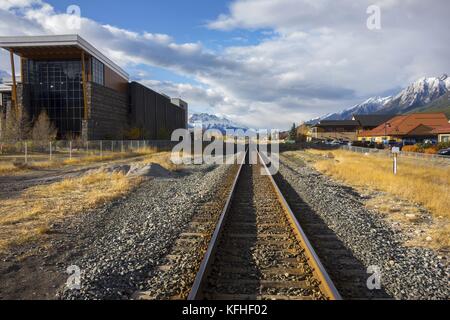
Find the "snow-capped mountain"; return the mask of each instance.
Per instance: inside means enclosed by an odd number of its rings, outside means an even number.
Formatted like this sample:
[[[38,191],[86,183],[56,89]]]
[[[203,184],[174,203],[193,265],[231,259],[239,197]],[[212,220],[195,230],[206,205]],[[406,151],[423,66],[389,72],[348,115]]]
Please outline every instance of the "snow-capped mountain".
[[[215,115],[211,115],[206,113],[199,114],[194,114],[190,116],[189,121],[189,126],[193,129],[194,125],[201,124],[204,130],[217,129],[224,133],[226,130],[247,129],[249,128],[233,122],[225,117],[219,117]]]
[[[347,120],[352,119],[352,116],[357,114],[361,115],[370,114],[402,114],[416,111],[425,112],[428,105],[429,105],[441,98],[450,91],[450,78],[445,74],[439,78],[435,77],[425,78],[425,77],[418,80],[399,93],[398,95],[391,97],[374,97],[369,99],[362,103],[340,112],[331,114],[312,120],[307,123],[315,124],[323,120]]]
[[[433,77],[429,78],[422,78],[416,81],[393,98],[391,102],[387,104],[383,110],[389,113],[405,113],[417,108],[426,106],[450,91],[450,80],[447,75],[444,75],[440,78]]]
[[[389,103],[392,101],[392,97],[372,97],[360,104],[354,106],[339,113],[334,113],[318,119],[319,121],[326,120],[345,120],[352,119],[353,115],[360,114],[360,115],[377,113],[384,108]]]

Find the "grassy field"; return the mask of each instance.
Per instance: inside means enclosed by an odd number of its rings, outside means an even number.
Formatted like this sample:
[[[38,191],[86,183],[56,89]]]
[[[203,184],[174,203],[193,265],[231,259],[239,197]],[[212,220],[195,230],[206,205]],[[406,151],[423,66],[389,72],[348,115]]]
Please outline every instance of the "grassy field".
[[[56,220],[82,212],[87,209],[93,208],[128,193],[139,184],[139,179],[129,179],[122,174],[115,174],[98,173],[74,179],[67,179],[57,183],[29,188],[19,197],[0,201],[0,251],[12,245],[35,239],[39,236],[47,233],[49,229],[49,224]]]
[[[0,201],[0,252],[5,250],[14,245],[36,240],[48,234],[50,225],[56,221],[85,212],[86,210],[95,208],[131,192],[141,183],[142,178],[131,178],[119,173],[112,173],[98,172],[71,179],[67,179],[52,184],[30,187],[15,197],[11,197]],[[170,162],[170,153],[151,153],[146,152],[143,158],[134,163],[148,164],[155,163],[171,171],[175,171],[180,168]],[[105,161],[104,157],[101,161]]]
[[[22,162],[17,162],[12,159],[8,161],[4,161],[0,162],[0,176],[2,176],[22,173],[35,170],[52,169],[56,169],[65,166],[80,166],[103,162],[115,161],[115,160],[135,158],[145,156],[149,156],[157,153],[157,150],[153,148],[143,148],[137,151],[124,153],[120,152],[109,152],[102,155],[79,155],[75,156],[70,159],[68,155],[66,155],[66,159],[55,159],[51,161],[42,160],[38,161],[30,161],[26,164]]]
[[[428,233],[432,238],[431,244],[437,248],[450,248],[450,169],[445,167],[436,167],[429,165],[425,162],[419,162],[407,159],[400,159],[398,169],[398,175],[394,176],[392,172],[392,159],[360,154],[344,151],[327,152],[323,151],[309,150],[311,156],[316,157],[312,164],[319,171],[345,183],[363,190],[378,190],[400,198],[412,203],[417,203],[429,210],[436,222]]]

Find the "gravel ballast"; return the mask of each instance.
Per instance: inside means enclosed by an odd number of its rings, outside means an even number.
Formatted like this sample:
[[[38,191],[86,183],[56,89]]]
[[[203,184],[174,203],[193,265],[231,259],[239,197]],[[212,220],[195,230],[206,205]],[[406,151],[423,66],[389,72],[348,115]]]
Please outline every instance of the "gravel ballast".
[[[450,272],[447,260],[431,249],[407,247],[404,244],[408,236],[391,228],[378,214],[365,208],[362,197],[354,190],[350,191],[348,187],[333,181],[310,167],[283,156],[280,171],[284,179],[299,195],[326,223],[365,266],[378,266],[381,271],[381,283],[385,291],[395,299],[450,299],[449,278]]]
[[[190,169],[189,173],[184,172],[182,176],[166,179],[160,178],[146,181],[132,194],[127,198],[94,211],[83,217],[82,223],[75,224],[66,231],[77,236],[72,240],[84,246],[82,255],[68,262],[66,267],[70,265],[78,266],[81,270],[81,290],[71,290],[65,289],[60,292],[60,298],[67,299],[129,299],[135,291],[142,290],[150,272],[168,252],[191,219],[194,214],[196,203],[207,201],[214,196],[214,190],[227,173],[229,166],[200,166]]]

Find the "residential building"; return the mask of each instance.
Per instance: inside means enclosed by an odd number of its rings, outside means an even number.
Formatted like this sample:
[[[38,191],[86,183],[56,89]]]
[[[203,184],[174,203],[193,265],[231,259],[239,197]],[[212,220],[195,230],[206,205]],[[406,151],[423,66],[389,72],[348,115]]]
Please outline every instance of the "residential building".
[[[158,132],[164,132],[166,138],[175,128],[186,128],[187,106],[181,107],[171,102],[170,98],[164,98],[163,95],[152,91],[151,95],[139,94],[148,90],[136,90],[137,83],[129,83],[129,75],[100,51],[78,35],[62,35],[64,36],[0,37],[0,47],[10,52],[12,73],[13,73],[11,97],[12,106],[16,108],[20,106],[27,110],[31,118],[36,118],[44,109],[56,127],[60,138],[79,136],[86,140],[115,139],[123,139],[131,129],[139,129],[144,133],[141,138],[158,139]],[[20,57],[21,84],[16,81],[15,72],[14,54]],[[158,115],[151,121],[147,121],[151,114]],[[150,95],[153,101],[149,104]],[[142,114],[147,118],[141,119]]]
[[[325,120],[320,122],[311,128],[313,140],[331,140],[354,141],[358,141],[358,134],[362,132],[374,129],[383,123],[394,117],[394,115],[354,115],[352,120]]]
[[[393,141],[407,143],[419,143],[428,140],[437,140],[437,135],[434,130],[448,125],[449,121],[447,117],[444,113],[424,113],[422,114],[399,115],[384,123],[377,127],[377,128],[359,133],[358,137],[359,141],[370,141],[380,143],[388,141]]]
[[[433,133],[438,135],[438,142],[445,143],[446,143],[450,142],[450,124],[447,125],[439,128],[438,128],[433,131]]]
[[[375,115],[371,114],[373,115],[355,115],[353,116],[353,120],[357,121],[359,124],[358,133],[362,132],[363,131],[368,131],[374,129],[382,124],[387,122],[391,119],[395,117],[397,115]]]
[[[334,140],[355,141],[357,138],[358,130],[360,125],[357,121],[353,120],[339,120],[333,121],[329,120],[325,120],[318,123],[312,129],[312,135],[313,139],[318,140]]]

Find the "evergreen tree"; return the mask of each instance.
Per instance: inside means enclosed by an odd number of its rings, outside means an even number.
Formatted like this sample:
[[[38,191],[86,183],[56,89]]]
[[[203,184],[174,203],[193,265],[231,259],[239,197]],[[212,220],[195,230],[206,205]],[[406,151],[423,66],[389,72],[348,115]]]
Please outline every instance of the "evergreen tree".
[[[297,137],[297,128],[295,123],[294,123],[289,133],[289,140],[294,141],[296,141]]]

